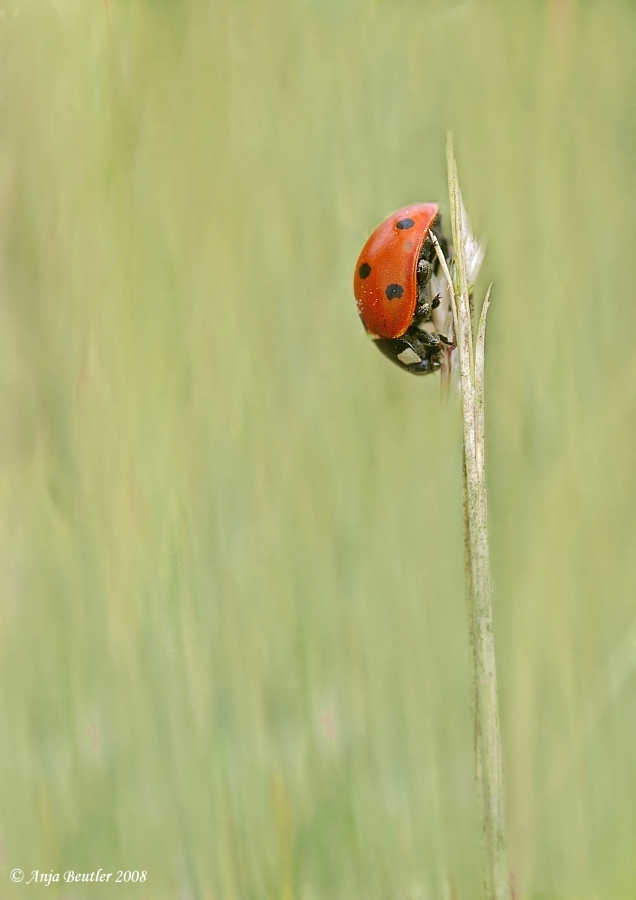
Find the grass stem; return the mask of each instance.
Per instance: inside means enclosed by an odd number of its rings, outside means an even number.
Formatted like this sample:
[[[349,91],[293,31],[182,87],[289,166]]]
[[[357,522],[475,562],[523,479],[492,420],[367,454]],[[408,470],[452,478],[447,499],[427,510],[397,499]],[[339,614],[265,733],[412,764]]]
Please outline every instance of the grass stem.
[[[467,263],[464,255],[466,223],[464,219],[452,139],[450,134],[447,149],[455,279],[451,275],[438,242],[434,239],[435,249],[449,286],[458,354],[462,398],[464,446],[463,450],[466,595],[470,644],[477,794],[481,813],[483,851],[484,897],[488,900],[510,900],[510,882],[505,846],[504,797],[493,626],[488,531],[484,444],[484,376],[486,320],[490,302],[490,287],[482,307],[475,348],[473,342],[469,289],[467,281]]]

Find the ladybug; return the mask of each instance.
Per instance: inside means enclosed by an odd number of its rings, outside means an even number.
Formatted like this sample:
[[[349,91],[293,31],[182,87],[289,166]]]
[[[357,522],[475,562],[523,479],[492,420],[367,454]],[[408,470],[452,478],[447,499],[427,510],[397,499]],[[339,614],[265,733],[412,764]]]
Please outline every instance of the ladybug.
[[[354,293],[360,317],[368,334],[382,353],[403,369],[417,375],[427,374],[441,368],[444,360],[454,345],[446,336],[452,329],[447,288],[439,269],[439,263],[430,234],[435,235],[446,258],[450,255],[449,245],[442,232],[438,204],[426,203],[405,207],[395,212],[377,227],[365,244],[357,262],[354,277]]]

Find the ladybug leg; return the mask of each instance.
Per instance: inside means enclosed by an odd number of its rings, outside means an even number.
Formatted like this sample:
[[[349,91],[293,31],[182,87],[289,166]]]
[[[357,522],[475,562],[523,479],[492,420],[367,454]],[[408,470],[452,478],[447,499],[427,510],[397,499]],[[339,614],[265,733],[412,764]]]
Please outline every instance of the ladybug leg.
[[[438,348],[441,343],[440,337],[437,333],[424,330],[420,331],[418,329],[416,339],[418,339],[425,348]]]
[[[431,296],[431,278],[433,274],[433,266],[425,257],[421,257],[418,261],[416,273],[417,283],[417,300],[415,314],[415,318],[422,321],[430,321],[433,307]]]

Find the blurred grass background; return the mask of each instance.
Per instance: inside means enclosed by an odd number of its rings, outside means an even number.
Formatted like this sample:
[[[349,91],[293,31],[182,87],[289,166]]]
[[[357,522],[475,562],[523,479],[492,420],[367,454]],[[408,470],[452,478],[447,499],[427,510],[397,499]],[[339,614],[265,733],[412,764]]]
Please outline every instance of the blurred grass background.
[[[34,896],[44,885],[11,884],[9,871],[147,870],[145,884],[50,885],[46,896],[238,900],[466,900],[480,896],[463,581],[459,408],[440,405],[437,378],[410,379],[374,351],[358,322],[350,283],[359,248],[375,225],[401,204],[438,198],[447,210],[444,148],[447,128],[454,129],[462,185],[470,214],[490,242],[483,280],[495,280],[487,359],[487,438],[495,609],[510,858],[518,898],[633,898],[636,893],[636,595],[636,312],[633,265],[636,230],[636,11],[632,3],[565,0],[503,4],[488,0],[235,0],[224,7],[194,0],[5,0],[0,15],[0,672],[2,897]]]

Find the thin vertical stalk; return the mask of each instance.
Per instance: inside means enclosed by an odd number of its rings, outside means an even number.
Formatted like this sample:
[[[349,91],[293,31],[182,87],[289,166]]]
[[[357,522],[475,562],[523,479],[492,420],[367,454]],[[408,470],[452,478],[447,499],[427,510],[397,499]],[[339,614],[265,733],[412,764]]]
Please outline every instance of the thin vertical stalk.
[[[482,749],[482,735],[477,650],[477,641],[475,631],[474,602],[469,525],[465,450],[462,455],[463,483],[464,546],[465,590],[465,599],[469,632],[470,669],[471,681],[471,707],[473,718],[473,733],[475,768],[475,776],[478,808],[483,820],[484,810]],[[484,894],[487,898],[492,893],[490,879],[490,868],[486,863],[487,855],[482,831],[482,853],[484,888]]]
[[[510,886],[505,847],[504,799],[492,610],[484,446],[484,375],[486,318],[490,300],[490,288],[483,305],[475,348],[473,344],[469,291],[467,284],[462,206],[451,134],[447,148],[452,233],[454,246],[455,280],[451,276],[439,244],[434,240],[435,249],[449,285],[459,357],[459,367],[462,397],[464,449],[463,458],[466,591],[473,688],[473,705],[477,793],[481,812],[484,883],[484,897],[488,900],[510,900]]]

